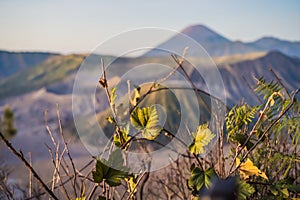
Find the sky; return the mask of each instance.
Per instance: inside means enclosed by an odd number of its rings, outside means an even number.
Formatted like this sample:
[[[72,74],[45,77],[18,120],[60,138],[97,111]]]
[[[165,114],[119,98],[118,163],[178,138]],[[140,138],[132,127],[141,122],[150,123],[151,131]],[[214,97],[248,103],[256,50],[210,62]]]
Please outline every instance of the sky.
[[[165,28],[179,31],[190,25],[201,24],[205,25],[224,36],[232,40],[241,40],[246,42],[253,41],[264,36],[272,36],[287,40],[300,41],[300,1],[296,0],[267,0],[263,1],[259,0],[246,1],[238,0],[189,0],[185,1],[173,0],[153,0],[149,1],[137,0],[120,1],[114,0],[106,1],[102,0],[72,1],[59,0],[49,1],[29,0],[25,1],[17,0],[0,0],[0,49],[14,51],[45,51],[56,52],[65,54],[72,53],[86,53],[90,52],[100,44],[108,39],[125,31],[145,27],[152,27]],[[157,37],[157,43],[164,41],[169,36]],[[113,54],[114,50],[112,48],[111,52],[102,52],[104,53]]]

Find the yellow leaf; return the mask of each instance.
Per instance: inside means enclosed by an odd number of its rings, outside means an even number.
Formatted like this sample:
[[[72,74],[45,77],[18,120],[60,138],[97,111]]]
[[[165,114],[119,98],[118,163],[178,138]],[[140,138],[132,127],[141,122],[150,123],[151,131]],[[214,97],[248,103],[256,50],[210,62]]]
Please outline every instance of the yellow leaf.
[[[268,178],[265,173],[260,171],[256,166],[254,166],[252,161],[249,158],[245,161],[247,162],[241,163],[241,164],[239,168],[240,172],[240,176],[241,175],[243,179],[246,179],[250,177],[248,176],[254,176],[252,175],[261,176],[263,178],[268,180]],[[240,162],[240,161],[237,157],[236,161],[236,165],[239,166]]]

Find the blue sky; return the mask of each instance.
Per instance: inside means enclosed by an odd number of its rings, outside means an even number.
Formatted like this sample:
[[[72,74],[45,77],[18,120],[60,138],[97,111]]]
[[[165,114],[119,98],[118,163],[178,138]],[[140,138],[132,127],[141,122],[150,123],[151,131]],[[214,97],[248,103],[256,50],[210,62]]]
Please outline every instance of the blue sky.
[[[300,41],[300,1],[294,0],[267,0],[263,1],[259,0],[246,1],[236,0],[192,0],[188,1],[170,0],[153,0],[149,1],[135,0],[124,1],[118,0],[104,1],[100,0],[76,1],[49,1],[29,0],[25,1],[9,0],[0,0],[0,49],[12,50],[17,51],[21,50],[30,51],[48,51],[64,53],[83,52],[89,52],[102,42],[116,34],[136,28],[147,27],[159,27],[171,29],[179,31],[190,25],[199,24],[204,24],[226,37],[233,40],[252,41],[263,36],[274,36],[282,39],[295,40]],[[167,38],[157,38],[158,43]]]

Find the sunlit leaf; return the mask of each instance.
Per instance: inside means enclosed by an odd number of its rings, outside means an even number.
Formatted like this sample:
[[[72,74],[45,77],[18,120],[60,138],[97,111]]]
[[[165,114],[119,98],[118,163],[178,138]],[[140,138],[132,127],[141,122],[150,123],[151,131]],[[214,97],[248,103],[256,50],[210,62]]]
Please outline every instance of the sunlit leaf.
[[[263,178],[268,180],[268,178],[265,173],[260,171],[256,166],[254,166],[252,161],[249,158],[245,161],[247,162],[241,163],[241,164],[239,168],[240,174],[243,179],[246,179],[250,177],[248,176],[254,176],[252,175],[261,176]],[[236,160],[236,165],[238,166],[240,163],[240,161],[238,157]]]
[[[140,108],[138,107],[133,111],[130,117],[131,122],[133,126],[139,130],[143,131],[142,132],[143,137],[149,140],[153,140],[158,137],[162,130],[162,128],[158,125],[159,123],[159,118],[157,112],[157,110],[155,106],[151,106],[151,107]]]
[[[199,126],[196,133],[193,133],[194,138],[193,141],[189,147],[188,147],[190,152],[193,153],[197,154],[204,153],[204,147],[208,145],[215,136],[216,135],[212,133],[208,127],[207,123]]]
[[[143,137],[149,140],[153,140],[157,138],[161,132],[162,128],[160,126],[157,126],[153,127],[144,129],[142,133]]]
[[[126,181],[128,184],[128,191],[127,189],[128,192],[133,194],[137,192],[137,190],[136,185],[137,187],[136,182],[136,178],[134,177],[129,177],[131,178],[127,178]]]
[[[274,104],[275,102],[275,101],[273,97],[271,95],[270,103],[269,104],[271,108]]]

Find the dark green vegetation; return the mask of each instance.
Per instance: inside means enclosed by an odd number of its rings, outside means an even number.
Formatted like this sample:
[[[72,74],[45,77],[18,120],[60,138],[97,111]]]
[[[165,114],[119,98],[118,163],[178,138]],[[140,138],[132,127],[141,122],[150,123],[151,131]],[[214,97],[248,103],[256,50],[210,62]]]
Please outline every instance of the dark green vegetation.
[[[0,116],[0,132],[2,132],[7,139],[11,139],[12,137],[16,135],[17,131],[17,130],[14,124],[14,114],[9,106],[5,106],[3,116]]]

